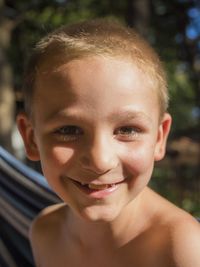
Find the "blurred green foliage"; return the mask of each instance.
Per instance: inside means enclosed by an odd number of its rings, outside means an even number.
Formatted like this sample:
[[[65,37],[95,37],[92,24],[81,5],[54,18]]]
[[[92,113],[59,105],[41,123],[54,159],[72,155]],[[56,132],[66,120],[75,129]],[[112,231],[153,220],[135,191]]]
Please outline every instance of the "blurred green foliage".
[[[200,203],[199,192],[200,188],[199,179],[197,179],[196,173],[198,172],[197,167],[191,169],[191,167],[185,166],[184,170],[180,170],[176,168],[169,168],[161,167],[157,166],[154,170],[153,177],[150,182],[150,187],[175,204],[180,207],[186,210],[190,213],[199,218],[200,218]]]

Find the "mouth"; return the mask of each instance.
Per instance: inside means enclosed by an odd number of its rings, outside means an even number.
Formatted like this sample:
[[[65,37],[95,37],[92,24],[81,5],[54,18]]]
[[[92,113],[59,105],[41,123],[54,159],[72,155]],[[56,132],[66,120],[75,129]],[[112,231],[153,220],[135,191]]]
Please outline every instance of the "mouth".
[[[109,195],[118,189],[118,188],[124,181],[124,180],[119,182],[107,184],[103,184],[85,183],[74,180],[70,178],[67,179],[70,179],[75,186],[84,193],[90,196],[91,197],[97,198],[101,198],[105,197]]]
[[[109,188],[113,187],[117,184],[116,183],[108,184],[95,184],[91,183],[87,184],[75,181],[75,182],[79,184],[80,186],[85,187],[92,190],[105,190]]]

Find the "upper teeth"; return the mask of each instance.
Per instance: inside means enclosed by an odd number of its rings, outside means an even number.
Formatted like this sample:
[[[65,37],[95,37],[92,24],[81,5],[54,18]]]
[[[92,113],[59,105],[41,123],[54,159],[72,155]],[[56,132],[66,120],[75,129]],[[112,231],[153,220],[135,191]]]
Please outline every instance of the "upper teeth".
[[[88,184],[88,187],[91,189],[103,190],[113,186],[116,184],[98,184],[100,185],[94,184]]]
[[[86,186],[87,186],[91,189],[101,190],[106,189],[110,187],[116,185],[114,184],[93,184],[91,183],[89,184],[81,182],[81,185]]]
[[[110,186],[109,185],[105,184],[99,184],[101,185],[93,184],[88,184],[88,186],[90,189],[94,189],[101,190],[106,189]]]
[[[90,189],[99,190],[104,190],[110,187],[112,187],[116,185],[115,183],[109,184],[96,184],[90,183],[88,184],[83,182],[77,181],[75,182],[77,182],[83,186],[86,186],[90,188]]]

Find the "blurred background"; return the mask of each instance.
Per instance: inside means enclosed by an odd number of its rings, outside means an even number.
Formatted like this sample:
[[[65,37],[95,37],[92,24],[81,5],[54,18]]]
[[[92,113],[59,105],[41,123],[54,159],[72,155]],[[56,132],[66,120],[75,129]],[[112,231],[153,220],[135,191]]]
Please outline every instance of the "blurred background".
[[[23,72],[24,66],[34,44],[41,37],[60,25],[97,17],[105,17],[116,18],[123,23],[137,29],[151,44],[159,54],[164,63],[168,75],[169,89],[171,98],[169,111],[173,117],[173,126],[169,140],[165,159],[157,164],[150,186],[176,204],[196,216],[200,217],[200,97],[200,0],[173,0],[169,1],[161,0],[45,0],[0,0],[0,145],[20,160],[34,168],[40,169],[38,165],[32,165],[25,157],[21,139],[17,133],[15,121],[16,114],[23,106],[21,91]]]

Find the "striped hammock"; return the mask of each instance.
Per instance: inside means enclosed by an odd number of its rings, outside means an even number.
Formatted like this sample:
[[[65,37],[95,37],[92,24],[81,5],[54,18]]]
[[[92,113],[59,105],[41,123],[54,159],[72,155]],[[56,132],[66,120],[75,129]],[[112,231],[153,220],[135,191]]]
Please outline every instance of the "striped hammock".
[[[58,197],[52,192],[43,176],[25,165],[10,154],[1,147],[0,148],[0,267],[30,267],[34,266],[33,258],[31,252],[28,236],[29,229],[31,222],[41,209],[49,205],[59,202]]]

